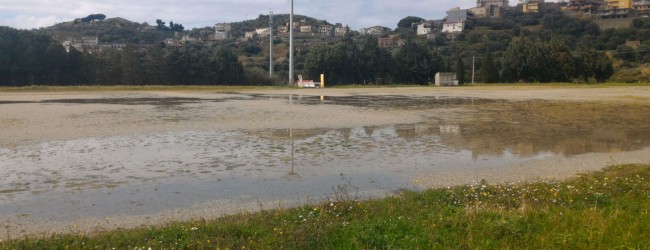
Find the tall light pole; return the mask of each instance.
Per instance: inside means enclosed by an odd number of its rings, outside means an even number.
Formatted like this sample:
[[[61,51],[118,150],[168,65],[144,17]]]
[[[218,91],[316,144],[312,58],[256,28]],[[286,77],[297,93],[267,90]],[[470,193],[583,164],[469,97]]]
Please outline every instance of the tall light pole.
[[[294,58],[293,37],[293,30],[294,32],[293,24],[294,4],[294,0],[291,0],[290,21],[289,26],[290,30],[289,45],[289,85],[293,87],[294,81]]]
[[[271,10],[270,14],[269,19],[270,17],[270,27],[269,31],[270,43],[269,58],[270,56],[269,63],[269,76],[272,77],[273,75],[273,51],[273,13]]]

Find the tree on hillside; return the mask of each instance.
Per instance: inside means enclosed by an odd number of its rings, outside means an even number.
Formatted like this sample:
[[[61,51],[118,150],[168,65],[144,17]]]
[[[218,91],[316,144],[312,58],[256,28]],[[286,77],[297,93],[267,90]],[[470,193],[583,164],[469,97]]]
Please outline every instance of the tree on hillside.
[[[165,84],[165,79],[166,77],[164,69],[165,67],[165,63],[164,52],[161,46],[153,46],[148,49],[143,62],[144,72],[145,77],[144,78],[146,84],[151,84],[158,85]]]
[[[345,46],[341,44],[330,46],[323,44],[318,44],[309,51],[305,59],[305,69],[308,73],[309,77],[316,78],[322,73],[325,73],[326,81],[329,85],[335,85],[345,83],[350,83],[348,78],[349,74],[347,71],[348,61],[348,55],[345,50]]]
[[[184,30],[184,26],[181,24],[175,23],[171,21],[169,23],[169,28],[171,31],[178,32],[182,32]]]
[[[578,69],[579,75],[583,81],[587,82],[589,78],[594,78],[598,82],[604,82],[612,76],[614,72],[613,66],[609,58],[603,53],[597,51],[593,49],[584,48],[580,48],[577,53],[577,56],[579,64]]]
[[[496,66],[493,59],[492,54],[488,49],[482,63],[480,74],[483,83],[497,83],[499,80],[499,71]]]
[[[462,58],[459,56],[457,56],[456,65],[456,72],[457,76],[458,84],[461,85],[465,83],[465,67]]]
[[[168,29],[166,25],[166,23],[159,19],[157,19],[156,22],[156,28],[159,30],[163,30],[163,31]]]
[[[578,63],[577,59],[572,55],[571,51],[565,44],[558,41],[551,41],[548,45],[548,50],[550,54],[548,57],[551,61],[549,64],[550,69],[548,71],[549,76],[552,81],[566,82],[570,81],[578,76],[576,66]]]
[[[85,55],[81,52],[77,51],[75,48],[71,47],[69,52],[67,54],[66,62],[63,68],[62,73],[62,79],[61,83],[65,85],[75,85],[90,84],[90,80],[87,74],[89,72],[84,69],[84,59]]]
[[[215,53],[212,59],[216,68],[216,72],[219,82],[223,84],[228,84],[235,85],[244,83],[245,79],[244,74],[244,69],[242,65],[239,61],[236,54],[231,50],[223,48],[219,48]]]
[[[394,61],[398,71],[396,75],[398,81],[404,83],[426,84],[430,82],[434,74],[440,69],[435,66],[439,64],[434,60],[427,47],[412,40],[410,40],[394,54]]]
[[[62,75],[67,59],[67,55],[64,47],[59,43],[53,41],[47,48],[43,59],[45,67],[43,73],[41,77],[41,84],[46,84],[51,85],[60,84]]]
[[[599,82],[607,80],[613,73],[613,67],[609,58],[602,53],[598,52],[593,49],[583,48],[579,49],[575,55],[562,43],[555,41],[548,43],[536,40],[526,38],[510,44],[503,57],[503,79],[510,81],[547,82],[556,81],[564,82],[573,80],[579,78],[586,83],[591,77]]]
[[[549,57],[550,53],[545,45],[541,41],[525,38],[520,40],[512,42],[504,54],[502,63],[505,71],[512,74],[504,78],[514,81],[518,81],[522,80],[530,82],[548,82],[552,78],[549,74],[552,67]]]
[[[325,44],[318,44],[310,49],[305,59],[305,69],[308,77],[312,78],[324,72],[325,74],[326,66],[328,66],[328,62],[326,62],[326,54],[328,50],[328,46]],[[329,72],[327,72],[327,76],[329,79]]]
[[[122,84],[131,85],[137,85],[141,84],[144,80],[143,75],[144,70],[143,65],[140,54],[132,44],[128,44],[124,49],[121,53],[122,53],[121,59],[122,77]]]
[[[0,84],[6,86],[22,86],[36,84],[58,84],[63,73],[61,69],[65,61],[64,50],[60,43],[55,42],[49,36],[43,35],[38,35],[28,31],[22,31],[7,27],[0,27]]]
[[[166,23],[159,19],[157,19],[156,22],[156,29],[163,31],[181,32],[185,29],[183,25],[178,23],[175,23],[172,21],[169,22],[169,26],[166,26]]]
[[[412,16],[408,16],[400,20],[397,25],[398,28],[412,28],[412,24],[415,23],[419,23],[426,20],[424,18]]]
[[[95,20],[99,21],[103,21],[106,19],[106,15],[102,14],[92,14],[86,17],[82,18],[81,17],[81,22],[86,23],[95,21]]]
[[[370,36],[366,36],[361,40],[359,45],[361,61],[363,64],[363,69],[361,72],[361,80],[365,83],[372,83],[376,84],[380,81],[386,81],[394,72],[393,61],[389,52],[384,49],[379,47],[378,40],[376,37]]]

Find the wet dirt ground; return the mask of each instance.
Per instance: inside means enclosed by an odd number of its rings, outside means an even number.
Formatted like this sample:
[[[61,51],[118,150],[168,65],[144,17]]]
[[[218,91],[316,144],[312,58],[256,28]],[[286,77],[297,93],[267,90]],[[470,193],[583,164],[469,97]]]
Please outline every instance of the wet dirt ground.
[[[0,94],[0,208],[1,238],[16,237],[28,234],[45,235],[54,232],[92,231],[163,223],[168,221],[216,217],[224,214],[325,200],[342,186],[361,198],[384,196],[401,189],[417,189],[461,184],[486,180],[490,182],[516,182],[548,177],[562,178],[579,172],[596,170],[610,164],[633,163],[650,163],[650,105],[644,94],[636,98],[637,90],[604,99],[576,97],[577,101],[505,95],[463,94],[430,89],[414,94],[395,91],[364,89],[362,93],[300,91],[244,93],[167,93],[145,92],[25,94]]]

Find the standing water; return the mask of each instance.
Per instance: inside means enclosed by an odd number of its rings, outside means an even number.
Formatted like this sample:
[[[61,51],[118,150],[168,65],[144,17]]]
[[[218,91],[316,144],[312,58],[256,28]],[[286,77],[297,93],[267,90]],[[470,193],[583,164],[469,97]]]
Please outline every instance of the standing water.
[[[159,109],[171,109],[177,115],[161,117],[166,122],[189,122],[204,119],[189,112],[206,103],[249,101],[262,103],[285,98],[284,104],[307,110],[326,106],[351,108],[361,116],[364,112],[398,114],[402,112],[418,112],[420,119],[416,122],[395,123],[363,126],[340,124],[334,128],[320,127],[294,128],[291,123],[284,127],[246,127],[239,129],[177,129],[168,131],[9,144],[0,147],[0,217],[9,224],[21,220],[68,222],[84,217],[101,218],[120,216],[145,216],[177,209],[218,208],[219,204],[234,206],[238,204],[323,201],[340,185],[347,185],[361,198],[382,196],[399,190],[477,182],[494,176],[486,173],[522,173],[538,171],[530,163],[574,158],[592,154],[610,154],[643,150],[650,146],[650,106],[631,104],[608,104],[585,102],[530,101],[510,101],[464,98],[389,96],[354,96],[340,97],[308,96],[253,96],[217,99],[75,99],[28,103],[32,105],[120,105],[117,112],[134,112],[131,106],[147,105]],[[2,109],[27,103],[0,103]],[[507,181],[532,177],[512,176]]]

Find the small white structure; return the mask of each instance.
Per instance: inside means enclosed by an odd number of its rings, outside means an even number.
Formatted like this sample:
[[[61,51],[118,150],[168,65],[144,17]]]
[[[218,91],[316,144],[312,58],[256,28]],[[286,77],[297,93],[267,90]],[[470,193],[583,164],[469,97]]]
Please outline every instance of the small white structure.
[[[95,48],[99,47],[99,41],[98,36],[83,36],[82,39],[83,47],[86,48]]]
[[[298,75],[298,81],[296,82],[296,86],[302,88],[315,88],[317,84],[319,87],[320,85],[320,83],[316,83],[312,80],[304,80],[302,75]]]
[[[261,37],[266,37],[270,35],[270,28],[258,28],[255,30],[255,34]]]
[[[459,19],[457,20],[448,20],[443,23],[443,27],[442,32],[445,33],[459,33],[463,31],[465,23],[463,20]]]
[[[438,86],[459,86],[458,81],[456,75],[456,73],[450,72],[437,72],[435,76],[435,85]]]
[[[313,26],[309,25],[301,25],[300,28],[300,32],[303,33],[309,33],[313,32]]]
[[[335,30],[335,36],[340,37],[342,37],[346,35],[349,31],[349,27],[344,27],[340,26],[342,27],[336,27]]]
[[[229,38],[232,28],[231,24],[225,23],[219,23],[215,25],[215,32],[214,39],[217,40],[224,40],[228,38]]]
[[[431,24],[429,23],[424,22],[419,24],[418,23],[417,30],[417,35],[426,35],[432,32]]]

